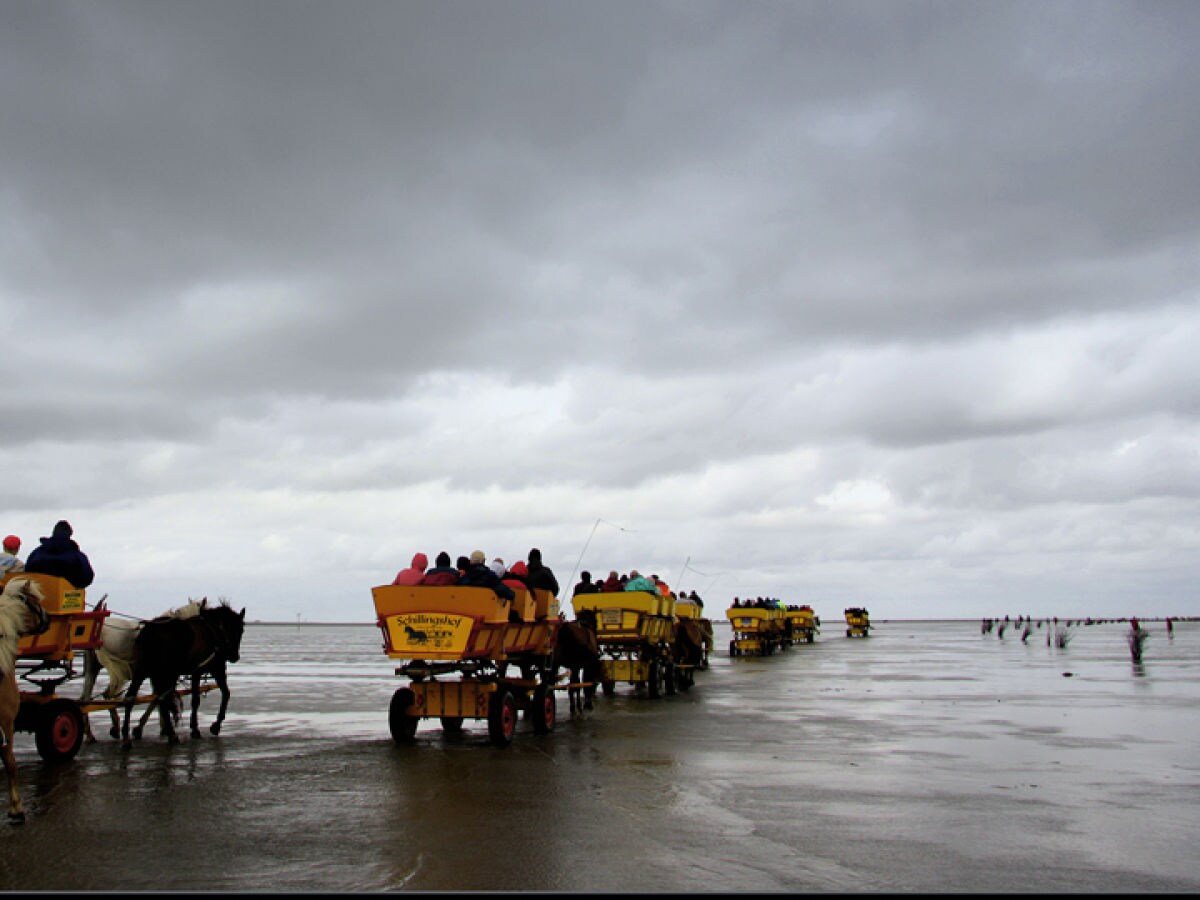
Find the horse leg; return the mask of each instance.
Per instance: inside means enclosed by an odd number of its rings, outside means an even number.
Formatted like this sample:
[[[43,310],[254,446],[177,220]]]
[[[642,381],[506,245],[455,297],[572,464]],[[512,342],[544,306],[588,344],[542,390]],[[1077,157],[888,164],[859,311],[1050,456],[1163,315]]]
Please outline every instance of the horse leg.
[[[133,735],[134,739],[140,739],[143,735],[145,726],[150,716],[159,707],[159,700],[156,694],[150,701],[140,716],[137,724],[133,729]]]
[[[17,765],[13,749],[13,727],[7,721],[0,732],[0,741],[3,745],[2,755],[8,783],[9,803],[9,818],[18,821],[25,821],[25,812],[20,798]]]
[[[178,699],[175,693],[176,679],[169,676],[161,676],[152,679],[152,685],[156,694],[161,728],[161,732],[165,737],[169,745],[179,744],[179,739],[175,729],[173,720],[177,709]]]
[[[20,797],[17,764],[13,748],[13,741],[15,730],[15,720],[20,708],[20,695],[13,676],[0,672],[0,753],[7,776],[9,797],[9,817],[16,821],[25,821],[25,812]]]
[[[211,669],[211,674],[221,693],[221,698],[217,717],[210,726],[210,730],[213,735],[219,735],[223,721],[225,717],[230,694],[227,681],[224,663]],[[199,697],[198,690],[195,697]]]
[[[83,650],[83,662],[84,680],[79,701],[81,705],[91,700],[96,678],[98,673],[99,663],[94,649]],[[96,739],[90,725],[90,715],[85,713],[83,719],[85,737],[88,743],[95,743]]]
[[[124,716],[121,731],[122,744],[121,749],[128,752],[132,747],[132,741],[130,737],[130,718],[140,689],[145,677],[144,673],[135,670],[126,691],[124,707]]]
[[[200,685],[202,673],[198,671],[192,673],[191,680],[191,700],[190,733],[191,737],[195,739],[201,739],[202,735],[198,726],[198,711],[200,699]]]

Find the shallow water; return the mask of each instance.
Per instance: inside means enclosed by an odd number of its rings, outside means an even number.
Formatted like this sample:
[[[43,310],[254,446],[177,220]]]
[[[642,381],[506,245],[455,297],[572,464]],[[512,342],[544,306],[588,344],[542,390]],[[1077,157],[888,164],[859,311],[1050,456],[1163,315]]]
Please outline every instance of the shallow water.
[[[869,639],[849,638],[831,622],[815,642],[764,657],[728,657],[729,625],[717,622],[717,650],[690,692],[652,701],[625,684],[580,721],[569,721],[563,696],[556,731],[537,737],[524,722],[510,748],[491,747],[484,722],[469,722],[462,737],[446,738],[436,720],[422,722],[414,746],[397,747],[388,735],[387,706],[399,680],[373,626],[251,625],[230,679],[233,696],[223,734],[167,747],[153,730],[127,754],[106,736],[107,716],[92,715],[99,739],[66,765],[43,764],[28,733],[16,737],[28,823],[0,828],[0,888],[11,890],[385,891],[394,890],[699,891],[1193,891],[1200,888],[1194,837],[1200,830],[1200,654],[1200,624],[1177,623],[1173,639],[1155,622],[1140,667],[1131,663],[1123,624],[1080,626],[1065,650],[1046,646],[1044,627],[1023,644],[1018,633],[982,636],[976,622],[878,622]],[[215,692],[201,703],[203,729],[217,709]]]

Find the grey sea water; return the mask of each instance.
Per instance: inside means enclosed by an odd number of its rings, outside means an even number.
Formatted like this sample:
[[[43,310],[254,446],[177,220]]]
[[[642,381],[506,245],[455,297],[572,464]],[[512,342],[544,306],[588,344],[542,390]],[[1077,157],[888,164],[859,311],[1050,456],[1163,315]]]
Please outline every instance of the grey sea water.
[[[1200,889],[1200,754],[1200,623],[1151,624],[1142,665],[1132,663],[1122,623],[1073,627],[1066,648],[1047,646],[1044,626],[1023,643],[1017,630],[982,636],[979,621],[877,621],[870,638],[846,638],[839,617],[819,609],[825,624],[817,641],[765,657],[729,657],[729,625],[717,622],[717,650],[689,692],[652,701],[625,684],[579,721],[569,721],[563,696],[556,730],[540,737],[524,722],[508,749],[491,747],[483,722],[469,722],[461,737],[445,737],[437,720],[422,722],[414,746],[397,747],[388,735],[387,706],[400,684],[374,625],[250,625],[230,679],[233,695],[221,737],[207,735],[217,696],[209,694],[200,706],[205,738],[168,748],[153,729],[126,754],[107,736],[105,716],[91,716],[99,740],[63,766],[42,763],[29,734],[17,734],[20,781],[29,816],[24,826],[0,825],[0,888],[7,890],[454,891],[1191,892]]]

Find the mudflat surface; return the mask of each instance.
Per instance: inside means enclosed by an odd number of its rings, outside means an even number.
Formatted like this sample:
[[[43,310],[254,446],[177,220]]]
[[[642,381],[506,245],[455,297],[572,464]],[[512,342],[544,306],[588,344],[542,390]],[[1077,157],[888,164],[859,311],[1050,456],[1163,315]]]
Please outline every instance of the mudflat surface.
[[[1178,622],[1172,638],[1155,622],[1142,666],[1132,665],[1121,624],[1078,627],[1066,649],[1047,646],[1043,629],[1029,637],[981,635],[978,622],[878,622],[870,639],[850,639],[828,613],[819,639],[766,658],[728,657],[728,624],[717,622],[717,651],[691,691],[653,701],[623,684],[582,720],[569,721],[564,695],[555,732],[540,737],[524,722],[508,749],[492,748],[482,721],[447,739],[436,720],[422,722],[413,746],[397,747],[387,732],[387,701],[399,685],[373,626],[251,625],[230,678],[233,696],[222,736],[207,735],[217,696],[208,694],[200,709],[205,738],[167,747],[153,726],[128,754],[107,735],[104,715],[91,717],[98,738],[68,764],[44,764],[29,733],[16,736],[26,824],[0,824],[0,888],[7,890],[387,891],[406,890],[918,892],[1200,891],[1200,755],[1200,624]]]

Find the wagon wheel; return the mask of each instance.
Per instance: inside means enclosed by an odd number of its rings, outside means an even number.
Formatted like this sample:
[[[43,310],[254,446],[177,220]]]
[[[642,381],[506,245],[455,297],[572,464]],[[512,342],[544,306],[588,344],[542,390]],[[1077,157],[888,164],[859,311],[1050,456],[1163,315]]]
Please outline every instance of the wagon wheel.
[[[500,747],[505,747],[511,742],[516,726],[518,714],[516,701],[510,689],[501,686],[497,691],[493,693],[489,703],[488,722],[489,737],[494,745]]]
[[[84,725],[83,714],[76,702],[66,699],[57,699],[48,703],[41,712],[36,726],[35,741],[40,757],[49,762],[65,762],[74,758],[81,746],[84,733]]]
[[[542,684],[534,690],[529,712],[533,719],[533,725],[535,733],[544,734],[551,732],[556,724],[556,701],[554,691]]]
[[[409,715],[407,710],[415,702],[415,693],[409,688],[400,688],[395,691],[392,698],[389,711],[389,724],[392,737],[397,744],[405,744],[413,741],[419,720],[416,716]]]
[[[663,678],[664,686],[664,691],[667,696],[675,695],[677,691],[677,678],[682,677],[682,671],[678,670],[673,662],[667,662],[663,664],[664,666],[664,674]]]
[[[662,697],[664,685],[663,670],[659,660],[652,660],[649,666],[648,679],[647,684],[649,699],[658,699]]]
[[[737,647],[736,640],[731,640],[729,646],[729,655],[732,657],[737,655]]]
[[[463,729],[463,717],[459,716],[441,716],[440,721],[445,735],[458,735],[462,733]]]

